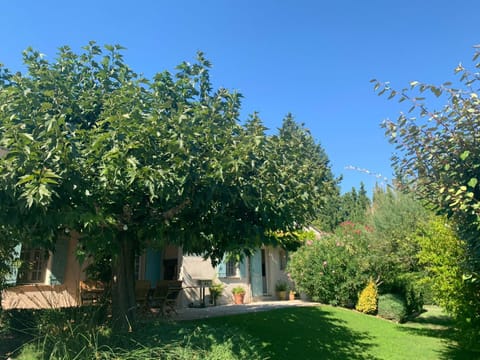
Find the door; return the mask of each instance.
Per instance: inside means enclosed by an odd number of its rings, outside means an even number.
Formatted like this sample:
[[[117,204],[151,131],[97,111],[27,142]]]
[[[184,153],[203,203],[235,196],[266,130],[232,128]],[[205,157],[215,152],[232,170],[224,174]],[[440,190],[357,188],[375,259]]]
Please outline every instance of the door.
[[[264,289],[262,273],[262,250],[258,249],[250,258],[250,264],[251,284],[253,298],[254,297],[262,296],[264,293]]]

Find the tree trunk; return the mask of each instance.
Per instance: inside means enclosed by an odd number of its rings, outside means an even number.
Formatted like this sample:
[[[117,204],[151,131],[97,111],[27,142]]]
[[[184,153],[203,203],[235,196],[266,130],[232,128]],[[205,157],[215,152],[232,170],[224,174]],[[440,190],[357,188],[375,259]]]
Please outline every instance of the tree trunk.
[[[112,305],[112,329],[115,331],[132,331],[135,322],[136,314],[136,304],[134,286],[135,281],[134,276],[134,261],[135,257],[134,244],[134,239],[129,237],[128,232],[121,232],[119,235],[119,251],[113,262]]]

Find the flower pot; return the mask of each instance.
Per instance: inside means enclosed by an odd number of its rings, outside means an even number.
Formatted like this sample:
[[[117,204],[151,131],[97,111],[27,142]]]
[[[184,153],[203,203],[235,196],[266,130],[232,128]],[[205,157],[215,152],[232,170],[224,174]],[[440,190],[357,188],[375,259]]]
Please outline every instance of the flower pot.
[[[295,292],[291,292],[293,291],[289,292],[289,300],[295,300]]]
[[[244,298],[245,294],[241,294],[241,293],[239,294],[234,294],[234,303],[237,304],[243,304],[244,302]]]
[[[279,300],[286,300],[287,298],[287,292],[285,291],[277,291],[277,296]]]

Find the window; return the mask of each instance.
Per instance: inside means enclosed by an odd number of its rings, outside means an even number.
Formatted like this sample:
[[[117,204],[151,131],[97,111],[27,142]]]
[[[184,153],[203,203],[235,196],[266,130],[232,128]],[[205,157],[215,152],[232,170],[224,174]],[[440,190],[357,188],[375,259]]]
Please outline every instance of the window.
[[[49,256],[47,251],[37,248],[31,248],[23,247],[22,249],[20,258],[22,263],[18,273],[18,283],[43,283],[45,280],[45,276],[47,264]]]
[[[226,277],[239,277],[239,273],[238,275],[239,270],[238,263],[234,260],[230,260],[225,263],[226,268]]]

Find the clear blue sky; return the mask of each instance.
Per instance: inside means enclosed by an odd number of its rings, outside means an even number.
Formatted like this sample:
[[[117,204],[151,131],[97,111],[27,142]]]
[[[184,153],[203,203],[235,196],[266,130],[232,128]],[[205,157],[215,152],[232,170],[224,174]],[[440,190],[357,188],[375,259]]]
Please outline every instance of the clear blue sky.
[[[440,83],[452,78],[453,69],[460,62],[469,64],[473,54],[473,45],[480,43],[480,2],[476,0],[457,1],[445,0],[364,1],[280,0],[233,1],[193,0],[82,1],[17,0],[3,1],[0,10],[0,63],[13,70],[21,69],[21,51],[31,45],[53,61],[58,46],[69,45],[77,51],[91,39],[103,44],[121,44],[127,48],[125,55],[127,63],[136,71],[150,76],[159,71],[171,70],[183,60],[194,61],[196,50],[202,50],[213,63],[212,78],[215,85],[237,90],[244,95],[243,117],[257,110],[267,126],[272,129],[279,127],[285,114],[292,112],[297,121],[304,123],[327,152],[335,175],[343,175],[342,190],[347,191],[363,182],[370,191],[377,179],[363,172],[345,169],[349,166],[368,169],[391,179],[390,157],[393,150],[378,125],[386,118],[395,118],[403,107],[375,94],[369,80],[373,78],[391,82],[394,87],[401,88],[413,80]]]

